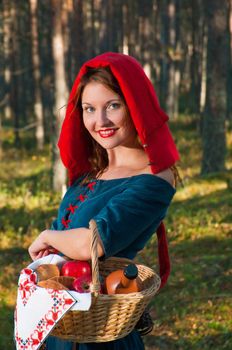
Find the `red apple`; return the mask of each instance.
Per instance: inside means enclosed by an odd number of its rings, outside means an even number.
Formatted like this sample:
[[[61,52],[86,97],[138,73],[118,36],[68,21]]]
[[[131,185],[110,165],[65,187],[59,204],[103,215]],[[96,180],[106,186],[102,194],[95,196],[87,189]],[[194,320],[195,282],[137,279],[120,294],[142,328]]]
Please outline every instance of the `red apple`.
[[[90,287],[92,283],[92,279],[90,275],[88,276],[81,276],[75,279],[73,283],[73,289],[78,292],[81,293],[87,293],[91,292]],[[100,280],[101,284],[99,293],[102,294],[104,294],[103,287],[103,281],[100,275]]]
[[[78,292],[81,293],[89,293],[91,292],[90,288],[91,282],[92,284],[92,279],[90,275],[88,276],[81,276],[75,279],[73,283],[73,289]]]
[[[91,276],[91,267],[89,263],[87,261],[73,260],[74,261],[69,261],[64,264],[61,269],[61,275],[64,276],[71,276],[76,278],[82,276]]]

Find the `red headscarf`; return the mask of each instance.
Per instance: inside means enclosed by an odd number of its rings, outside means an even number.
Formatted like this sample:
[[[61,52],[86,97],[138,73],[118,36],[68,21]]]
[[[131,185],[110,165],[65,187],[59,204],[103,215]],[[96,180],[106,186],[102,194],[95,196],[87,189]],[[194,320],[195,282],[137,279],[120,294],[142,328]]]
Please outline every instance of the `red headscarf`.
[[[133,57],[119,53],[107,52],[96,57],[86,62],[82,67],[73,85],[70,95],[67,109],[58,144],[62,161],[65,166],[68,170],[70,185],[81,175],[90,171],[90,164],[88,160],[89,155],[88,151],[89,149],[83,128],[80,112],[75,106],[74,98],[81,78],[86,72],[88,67],[94,68],[103,67],[109,67],[118,82],[126,102],[132,119],[140,139],[150,161],[151,169],[154,174],[172,166],[179,158],[178,152],[175,145],[167,124],[168,117],[160,107],[153,87],[150,81],[145,74],[141,66]]]

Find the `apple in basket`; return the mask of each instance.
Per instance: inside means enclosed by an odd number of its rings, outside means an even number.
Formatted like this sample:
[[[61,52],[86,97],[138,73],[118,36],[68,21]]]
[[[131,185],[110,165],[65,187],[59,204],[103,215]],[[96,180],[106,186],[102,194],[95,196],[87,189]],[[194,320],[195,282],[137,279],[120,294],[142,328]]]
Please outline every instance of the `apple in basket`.
[[[64,264],[61,269],[61,275],[64,276],[71,276],[76,278],[84,276],[91,276],[91,268],[90,264],[86,261],[76,260],[71,260],[73,261],[68,261],[65,263]]]
[[[91,287],[92,279],[90,275],[88,276],[81,276],[76,278],[73,283],[73,289],[78,292],[81,293],[89,293],[91,292],[90,287]]]
[[[89,293],[91,292],[92,278],[90,275],[88,276],[81,276],[77,278],[73,281],[73,289],[76,291],[80,293]],[[104,280],[102,276],[100,276],[100,285],[101,283],[100,290],[100,294],[103,294],[103,288]]]

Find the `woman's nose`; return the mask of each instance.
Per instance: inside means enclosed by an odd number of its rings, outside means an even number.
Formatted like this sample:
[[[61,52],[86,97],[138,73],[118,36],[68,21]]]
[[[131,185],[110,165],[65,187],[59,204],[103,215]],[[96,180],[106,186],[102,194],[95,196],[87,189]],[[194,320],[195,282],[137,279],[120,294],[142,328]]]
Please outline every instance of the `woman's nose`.
[[[109,120],[107,116],[107,113],[105,109],[100,109],[97,113],[97,125],[99,126],[103,126],[108,125],[110,121]]]

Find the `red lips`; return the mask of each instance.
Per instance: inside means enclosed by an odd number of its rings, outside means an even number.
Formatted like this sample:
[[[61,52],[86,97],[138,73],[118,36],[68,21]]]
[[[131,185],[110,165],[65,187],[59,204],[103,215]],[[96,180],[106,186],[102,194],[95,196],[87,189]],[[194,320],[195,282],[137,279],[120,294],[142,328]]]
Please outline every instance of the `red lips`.
[[[98,132],[101,137],[104,138],[112,137],[116,132],[117,129],[105,129],[103,130],[104,129],[98,131]]]

